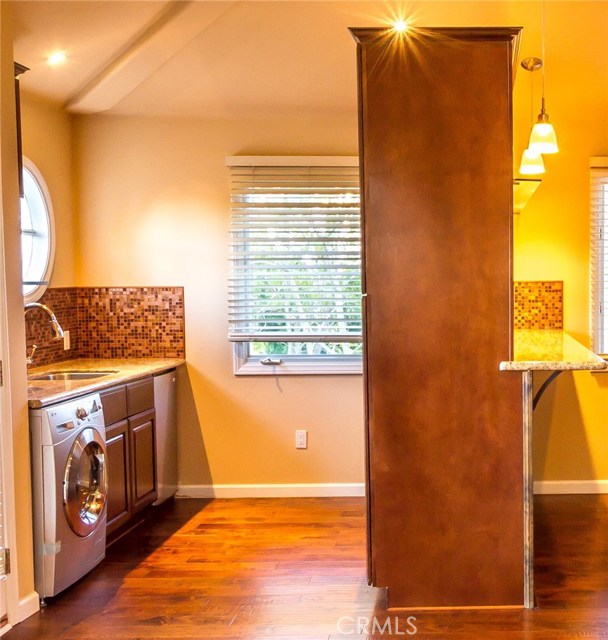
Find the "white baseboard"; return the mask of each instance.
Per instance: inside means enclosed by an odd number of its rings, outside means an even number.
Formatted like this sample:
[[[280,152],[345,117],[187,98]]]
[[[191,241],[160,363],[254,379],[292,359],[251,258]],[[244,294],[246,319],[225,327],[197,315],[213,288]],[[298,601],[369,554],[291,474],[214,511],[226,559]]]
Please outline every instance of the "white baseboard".
[[[587,480],[583,481],[534,481],[534,494],[608,494],[608,480]]]
[[[365,483],[300,483],[298,484],[225,484],[203,485],[180,485],[176,497],[201,498],[263,498],[286,497],[354,497],[365,496]]]
[[[13,624],[24,620],[39,611],[40,607],[40,601],[38,592],[33,591],[27,596],[19,600],[18,616],[18,620],[12,621]]]
[[[293,483],[291,484],[226,484],[204,485],[180,485],[176,497],[205,498],[261,498],[284,497],[360,497],[365,496],[365,483]],[[587,480],[583,481],[534,481],[534,494],[547,494],[608,494],[608,480]]]
[[[293,483],[291,484],[226,484],[204,485],[180,485],[176,497],[203,498],[262,498],[287,497],[365,497],[365,483]],[[583,481],[534,481],[534,494],[547,494],[608,494],[608,480],[587,480]]]

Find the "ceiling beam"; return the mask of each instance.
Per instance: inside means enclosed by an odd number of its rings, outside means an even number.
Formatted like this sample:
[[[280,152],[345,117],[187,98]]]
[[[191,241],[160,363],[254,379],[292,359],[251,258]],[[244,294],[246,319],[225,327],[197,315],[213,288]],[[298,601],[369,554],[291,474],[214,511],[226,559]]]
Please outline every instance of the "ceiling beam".
[[[66,101],[65,109],[74,113],[95,113],[107,111],[117,104],[148,78],[165,63],[234,5],[235,1],[219,2],[202,2],[194,0],[170,0],[160,12],[131,39],[92,77]]]

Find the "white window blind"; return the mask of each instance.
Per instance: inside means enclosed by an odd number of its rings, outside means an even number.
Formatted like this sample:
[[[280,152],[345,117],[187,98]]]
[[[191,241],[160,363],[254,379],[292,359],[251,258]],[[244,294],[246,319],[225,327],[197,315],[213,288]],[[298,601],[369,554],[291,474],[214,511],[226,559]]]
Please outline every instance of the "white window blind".
[[[226,159],[231,171],[231,253],[232,271],[229,286],[229,339],[234,342],[255,341],[355,343],[361,341],[361,263],[358,159],[354,158],[232,158]]]
[[[590,249],[591,271],[590,277],[591,291],[591,325],[592,347],[595,352],[601,354],[606,354],[608,350],[608,323],[606,317],[608,313],[608,158],[593,158],[591,162],[590,175],[590,226],[591,244]]]

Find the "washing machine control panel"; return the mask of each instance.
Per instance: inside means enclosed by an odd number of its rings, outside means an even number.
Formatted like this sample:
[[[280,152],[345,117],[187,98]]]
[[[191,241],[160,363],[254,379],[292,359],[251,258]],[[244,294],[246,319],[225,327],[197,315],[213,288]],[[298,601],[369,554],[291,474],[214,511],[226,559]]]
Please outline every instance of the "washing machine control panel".
[[[93,394],[75,400],[63,403],[54,407],[49,407],[46,411],[50,425],[57,434],[72,430],[83,424],[90,424],[93,426],[104,426],[103,412],[100,398],[98,394]]]

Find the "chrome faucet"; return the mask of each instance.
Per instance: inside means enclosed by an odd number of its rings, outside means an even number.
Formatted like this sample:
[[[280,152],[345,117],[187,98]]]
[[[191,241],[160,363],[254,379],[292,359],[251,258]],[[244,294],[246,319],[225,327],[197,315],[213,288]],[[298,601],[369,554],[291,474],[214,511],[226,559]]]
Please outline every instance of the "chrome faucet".
[[[60,340],[64,338],[64,333],[62,328],[57,320],[55,315],[53,311],[47,306],[43,304],[36,302],[31,302],[26,304],[25,305],[25,315],[30,310],[34,308],[39,308],[46,312],[50,319],[51,331],[53,335],[53,340]]]

